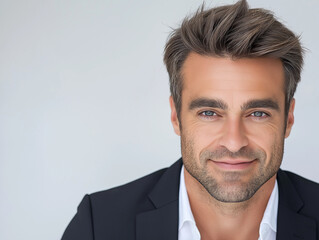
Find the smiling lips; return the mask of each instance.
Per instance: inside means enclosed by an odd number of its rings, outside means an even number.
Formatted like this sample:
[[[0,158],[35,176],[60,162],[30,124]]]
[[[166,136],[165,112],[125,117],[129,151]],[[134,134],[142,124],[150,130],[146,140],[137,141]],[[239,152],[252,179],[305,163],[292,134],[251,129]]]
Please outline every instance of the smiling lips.
[[[256,160],[248,161],[232,159],[233,160],[217,161],[211,160],[214,164],[221,168],[225,170],[243,170],[251,166],[255,163]]]

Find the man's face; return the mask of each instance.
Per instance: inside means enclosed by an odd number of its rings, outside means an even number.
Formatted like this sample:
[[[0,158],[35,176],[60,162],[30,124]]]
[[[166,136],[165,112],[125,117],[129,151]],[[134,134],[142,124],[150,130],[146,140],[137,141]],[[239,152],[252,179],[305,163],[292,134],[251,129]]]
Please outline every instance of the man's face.
[[[191,53],[187,58],[182,69],[183,82],[182,101],[182,106],[180,114],[180,122],[178,121],[175,107],[172,98],[170,99],[172,110],[172,122],[176,133],[181,136],[181,143],[183,162],[187,172],[205,188],[209,194],[219,201],[226,202],[240,202],[250,199],[262,185],[275,175],[279,168],[282,160],[284,144],[284,138],[289,135],[293,122],[294,99],[291,104],[286,125],[284,107],[285,103],[284,84],[284,74],[281,61],[277,59],[265,58],[249,58],[234,60],[227,58],[209,57]]]

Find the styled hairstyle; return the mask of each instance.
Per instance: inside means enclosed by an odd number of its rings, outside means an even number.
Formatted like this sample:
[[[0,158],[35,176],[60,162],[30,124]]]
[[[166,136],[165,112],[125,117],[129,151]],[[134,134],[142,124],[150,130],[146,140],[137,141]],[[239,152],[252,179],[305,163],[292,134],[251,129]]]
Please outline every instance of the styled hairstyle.
[[[243,58],[252,58],[267,57],[280,59],[283,65],[285,77],[285,112],[287,117],[291,100],[296,90],[303,64],[303,49],[300,44],[299,37],[278,21],[270,11],[263,9],[250,9],[246,0],[241,0],[234,4],[218,7],[205,10],[203,5],[197,10],[193,16],[185,18],[180,27],[173,30],[169,37],[164,50],[164,61],[169,75],[170,87],[170,92],[175,104],[178,118],[180,122],[181,98],[183,87],[183,83],[181,71],[183,64],[187,57],[192,52],[206,56],[210,56],[229,57],[234,59]]]

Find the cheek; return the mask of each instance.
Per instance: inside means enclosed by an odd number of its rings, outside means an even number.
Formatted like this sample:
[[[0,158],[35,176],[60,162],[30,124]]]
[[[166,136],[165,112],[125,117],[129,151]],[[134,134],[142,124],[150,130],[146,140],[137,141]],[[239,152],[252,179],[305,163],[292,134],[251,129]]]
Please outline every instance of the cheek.
[[[284,138],[283,131],[283,126],[280,124],[268,123],[270,124],[263,124],[265,125],[259,124],[250,124],[250,126],[246,128],[247,135],[246,135],[249,140],[250,145],[260,148],[264,151],[265,151],[268,157],[270,157],[271,153],[273,152],[274,146],[281,146],[282,140]]]
[[[192,139],[193,145],[194,150],[199,154],[204,150],[208,148],[213,149],[211,148],[216,148],[218,144],[218,139],[221,135],[222,131],[222,124],[220,123],[209,123],[196,122],[189,124],[188,127],[185,132],[186,136],[189,140]]]

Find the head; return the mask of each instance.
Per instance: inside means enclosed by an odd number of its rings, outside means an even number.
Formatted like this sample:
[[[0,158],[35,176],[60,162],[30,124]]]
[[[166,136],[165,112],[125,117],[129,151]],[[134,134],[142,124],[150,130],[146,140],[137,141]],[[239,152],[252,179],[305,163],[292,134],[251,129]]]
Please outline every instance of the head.
[[[241,0],[233,5],[223,6],[206,10],[204,8],[204,4],[193,16],[184,19],[180,27],[175,29],[170,35],[165,47],[164,54],[164,60],[169,76],[171,95],[174,101],[179,119],[182,102],[181,100],[183,87],[182,68],[185,61],[191,52],[197,53],[204,56],[230,57],[234,59],[243,58],[254,58],[267,57],[280,59],[283,65],[285,76],[285,110],[287,115],[290,104],[300,80],[300,76],[303,64],[303,51],[298,37],[275,18],[271,12],[264,9],[249,9],[246,0]]]
[[[202,7],[191,17],[184,20],[179,28],[175,29],[170,36],[165,48],[164,60],[169,74],[171,95],[172,121],[176,133],[181,136],[182,153],[184,165],[188,173],[202,185],[212,197],[220,201],[227,202],[238,202],[250,199],[260,187],[275,175],[280,166],[283,155],[284,139],[288,137],[293,124],[294,94],[299,81],[303,62],[302,55],[303,51],[298,38],[268,11],[263,9],[249,9],[246,1],[242,0],[233,5],[219,7],[206,10]]]

